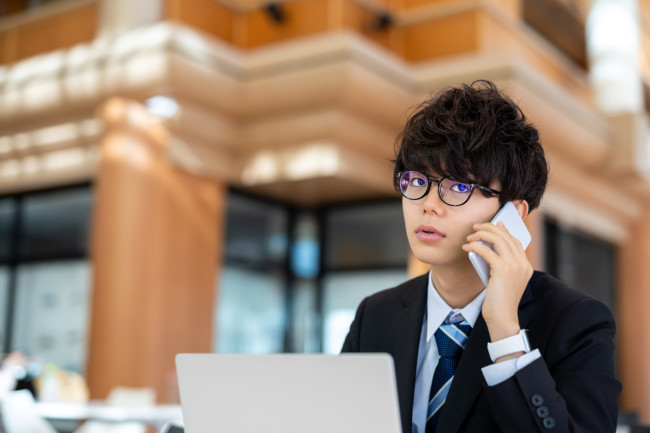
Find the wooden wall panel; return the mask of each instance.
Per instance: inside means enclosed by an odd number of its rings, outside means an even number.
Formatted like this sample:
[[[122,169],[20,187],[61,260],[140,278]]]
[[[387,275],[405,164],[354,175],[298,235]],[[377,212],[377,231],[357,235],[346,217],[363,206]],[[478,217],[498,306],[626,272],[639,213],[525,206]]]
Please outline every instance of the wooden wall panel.
[[[178,21],[196,29],[210,34],[228,42],[233,42],[233,24],[235,13],[221,3],[213,0],[166,0],[164,7],[163,17],[166,20]]]
[[[6,16],[8,16],[24,11],[27,7],[28,0],[4,0],[4,4],[5,12]]]
[[[519,30],[491,14],[484,12],[479,12],[481,34],[479,38],[481,45],[481,50],[496,53],[502,53],[516,58],[569,92],[586,104],[591,104],[592,96],[590,87],[582,80],[572,74],[572,69],[566,66],[569,60],[559,61],[557,56],[550,46],[546,46],[543,42],[537,42],[526,34],[521,34]]]
[[[458,0],[402,0],[402,8],[405,9],[415,8],[424,6],[439,5],[452,5],[458,2]]]
[[[440,57],[477,51],[479,47],[478,13],[473,11],[457,14],[410,25],[404,31],[404,57],[410,61],[421,61]]]
[[[643,423],[650,423],[650,369],[647,364],[650,357],[650,315],[646,312],[650,303],[650,269],[647,264],[650,256],[650,208],[646,208],[643,214],[631,230],[628,241],[621,248],[618,255],[618,277],[616,307],[617,329],[617,373],[623,385],[623,390],[620,401],[622,412],[634,411],[638,413]]]
[[[0,65],[4,64],[9,62],[13,56],[10,52],[10,45],[8,39],[9,33],[5,31],[0,31]]]
[[[98,23],[98,5],[90,4],[52,16],[30,22],[7,30],[5,36],[10,42],[7,51],[14,54],[4,62],[13,62],[40,54],[64,48],[71,47],[78,44],[92,41],[96,34]]]
[[[329,0],[299,0],[292,2],[284,2],[280,3],[287,19],[281,23],[273,21],[264,9],[256,10],[248,14],[244,17],[246,33],[242,45],[245,49],[271,43],[323,32],[329,29]]]
[[[379,6],[392,9],[393,10],[397,10],[403,7],[403,0],[375,0],[373,3]]]
[[[459,0],[383,0],[377,2],[396,11],[413,9],[418,8],[427,8],[425,9],[440,7],[456,7],[460,3],[472,4],[477,2],[467,1],[463,2]],[[488,0],[500,6],[506,10],[512,12],[517,16],[521,10],[521,0]]]
[[[523,0],[522,15],[525,24],[536,31],[555,47],[579,66],[586,69],[587,65],[587,59],[585,33],[585,23],[586,17],[581,15],[579,10],[560,3],[556,0]]]
[[[400,35],[403,31],[395,27],[394,23],[390,23],[386,28],[379,28],[379,22],[380,16],[375,12],[365,7],[353,0],[347,0],[344,5],[343,14],[343,24],[345,28],[356,31],[360,33],[382,46],[400,55],[402,54],[403,50],[401,43]]]
[[[517,17],[521,17],[522,11],[522,0],[492,0],[493,3],[501,7],[505,11]]]

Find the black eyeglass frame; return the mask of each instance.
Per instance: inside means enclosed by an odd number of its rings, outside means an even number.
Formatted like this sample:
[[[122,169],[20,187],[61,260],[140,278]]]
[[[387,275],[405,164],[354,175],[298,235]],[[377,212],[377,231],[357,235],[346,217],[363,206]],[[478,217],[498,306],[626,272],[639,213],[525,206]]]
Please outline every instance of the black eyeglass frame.
[[[449,204],[444,198],[441,189],[442,182],[446,179],[454,180],[448,177],[445,177],[438,179],[428,176],[420,172],[413,170],[407,170],[409,171],[399,172],[396,175],[400,192],[403,197],[410,200],[419,200],[428,195],[433,182],[437,183],[438,195],[442,202],[449,206],[456,207],[461,206],[467,203],[471,197],[475,189],[477,188],[494,195],[499,195],[501,192],[488,187],[472,183],[460,182],[470,186],[470,191],[465,201],[459,204]],[[408,172],[418,173],[427,180],[427,186],[423,194],[417,198],[413,198],[407,197],[401,187],[401,181],[403,176]]]

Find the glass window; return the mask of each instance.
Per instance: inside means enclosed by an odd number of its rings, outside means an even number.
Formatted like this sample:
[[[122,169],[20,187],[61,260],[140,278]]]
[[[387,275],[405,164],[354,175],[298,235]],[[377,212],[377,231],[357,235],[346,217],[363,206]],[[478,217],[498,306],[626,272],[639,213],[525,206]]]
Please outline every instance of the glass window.
[[[326,270],[354,269],[376,267],[405,267],[409,249],[405,231],[400,200],[387,203],[377,203],[333,209],[326,214]]]
[[[227,209],[227,222],[225,251],[226,259],[230,262],[239,262],[257,266],[282,265],[286,260],[288,219],[286,210],[280,206],[245,197],[240,195],[231,193],[228,198]]]
[[[405,234],[401,206],[399,200],[359,204],[323,209],[318,212],[302,211],[231,192],[228,201],[225,254],[225,265],[217,285],[214,351],[225,353],[272,353],[284,351],[338,353],[358,305],[365,296],[407,280],[406,264],[409,248]],[[321,271],[321,256],[327,265],[329,273]],[[323,231],[327,242],[320,242]]]
[[[324,304],[323,308],[324,330],[324,341],[323,348],[325,353],[339,353],[354,317],[357,307],[364,298],[371,294],[397,285],[407,280],[407,270],[368,271],[330,273],[324,279]]]
[[[219,353],[269,353],[282,352],[284,348],[285,322],[285,280],[282,274],[257,271],[235,266],[227,266],[222,270],[217,298],[217,318],[214,347]]]
[[[291,315],[290,346],[290,350],[294,352],[299,352],[312,353],[320,351],[319,324],[319,317],[317,309],[317,292],[316,281],[310,280],[301,280],[295,283],[292,290]]]
[[[614,289],[615,281],[615,250],[614,246],[602,241],[547,220],[545,224],[546,254],[546,268],[548,272],[568,285],[585,292],[608,305],[613,311],[615,293]]]
[[[282,206],[231,192],[228,197],[225,254],[225,264],[217,285],[217,295],[215,340],[213,346],[215,351],[225,353],[269,353],[282,352],[285,347],[286,323],[286,293],[287,277],[286,268],[288,245],[288,210]]]
[[[85,370],[87,347],[87,333],[89,321],[91,276],[90,264],[85,260],[77,260],[27,264],[18,266],[16,301],[12,341],[12,350],[21,350],[47,363],[54,363],[61,368],[81,373]]]
[[[8,261],[11,253],[12,229],[15,212],[14,200],[9,199],[2,199],[0,202],[0,263]]]
[[[294,231],[293,244],[291,247],[291,255],[290,262],[293,275],[299,278],[310,279],[314,279],[318,277],[320,270],[320,260],[321,246],[318,238],[319,234],[318,223],[314,215],[310,213],[304,212],[297,215],[294,224]]]
[[[47,259],[54,257],[82,257],[86,255],[88,244],[92,204],[92,191],[89,187],[62,190],[24,196],[23,227],[23,237],[20,243],[19,250],[21,258],[30,260]]]
[[[0,266],[0,348],[4,348],[6,339],[6,326],[8,307],[7,303],[8,301],[9,279],[9,273],[7,268]]]

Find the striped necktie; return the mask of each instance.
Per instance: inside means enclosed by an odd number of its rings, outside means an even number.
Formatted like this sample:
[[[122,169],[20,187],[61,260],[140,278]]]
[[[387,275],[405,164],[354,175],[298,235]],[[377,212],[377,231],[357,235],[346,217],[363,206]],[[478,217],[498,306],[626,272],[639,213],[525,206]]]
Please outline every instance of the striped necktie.
[[[427,413],[426,433],[433,433],[439,419],[442,407],[445,402],[456,369],[470,333],[471,327],[467,321],[463,320],[461,322],[453,323],[443,323],[434,334],[436,341],[440,358],[434,372]]]

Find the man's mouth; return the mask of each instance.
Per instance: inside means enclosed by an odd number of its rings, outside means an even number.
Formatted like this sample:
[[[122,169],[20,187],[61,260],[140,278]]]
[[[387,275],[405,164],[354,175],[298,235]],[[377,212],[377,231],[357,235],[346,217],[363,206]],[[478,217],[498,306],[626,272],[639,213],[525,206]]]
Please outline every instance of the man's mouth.
[[[420,239],[425,240],[434,240],[441,239],[445,237],[444,233],[443,233],[434,227],[430,226],[421,225],[415,230],[416,234]]]

